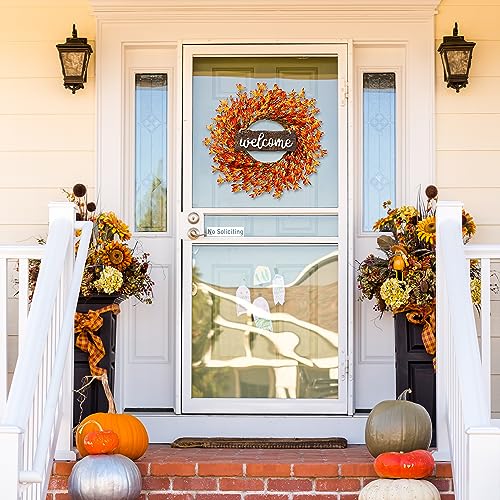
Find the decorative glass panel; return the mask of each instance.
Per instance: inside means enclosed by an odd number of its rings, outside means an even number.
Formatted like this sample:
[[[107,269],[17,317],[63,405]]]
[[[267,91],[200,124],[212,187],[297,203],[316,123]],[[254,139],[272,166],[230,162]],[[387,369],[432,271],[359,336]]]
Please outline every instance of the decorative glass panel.
[[[222,56],[218,57],[195,57],[193,61],[193,130],[192,134],[193,144],[192,160],[193,168],[193,207],[231,208],[258,207],[275,207],[334,208],[338,205],[338,58],[334,56],[309,56],[237,57]],[[311,173],[309,180],[312,185],[300,185],[300,189],[285,191],[281,198],[274,198],[268,193],[253,198],[245,191],[235,192],[229,183],[217,183],[218,176],[212,172],[213,158],[204,142],[209,134],[208,128],[222,103],[226,103],[237,96],[237,86],[242,85],[247,93],[255,91],[258,83],[265,83],[270,90],[275,84],[289,94],[293,91],[299,93],[303,88],[306,99],[316,99],[315,105],[320,111],[314,116],[321,121],[321,147],[328,153],[318,161],[317,173]],[[276,152],[259,151],[251,156],[259,161],[266,162],[277,161]],[[260,175],[271,167],[265,164],[258,166]],[[270,132],[269,123],[261,124],[261,128]],[[285,122],[275,131],[286,128]],[[264,112],[261,121],[266,121],[267,116]]]
[[[192,398],[338,399],[338,248],[334,245],[215,245],[193,245],[192,320]]]
[[[363,80],[363,219],[363,231],[371,231],[374,222],[379,218],[385,215],[385,211],[382,207],[382,203],[388,199],[395,203],[396,189],[396,94],[395,73],[363,73]]]
[[[135,87],[135,104],[136,108],[135,131],[136,140],[135,147],[135,230],[141,232],[158,232],[167,231],[167,115],[168,91],[166,74],[136,74]]]

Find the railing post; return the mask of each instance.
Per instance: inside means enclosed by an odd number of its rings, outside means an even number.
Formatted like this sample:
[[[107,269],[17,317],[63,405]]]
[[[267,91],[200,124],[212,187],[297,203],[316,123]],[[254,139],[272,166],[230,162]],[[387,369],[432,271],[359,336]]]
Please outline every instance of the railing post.
[[[23,432],[19,427],[13,426],[4,426],[0,428],[0,473],[1,495],[2,500],[19,500],[19,472],[22,467],[21,459],[22,455],[22,448]]]
[[[76,460],[76,455],[73,449],[72,424],[73,420],[73,367],[74,363],[73,358],[73,343],[71,343],[68,351],[65,372],[61,389],[61,400],[59,410],[61,417],[61,421],[55,455],[55,460]],[[54,202],[49,204],[49,225],[54,220],[58,218],[64,218],[70,221],[74,228],[76,209],[74,203],[68,202]],[[73,270],[74,258],[74,245],[70,244],[67,249],[61,286],[61,297],[65,299],[68,293]],[[67,304],[62,301],[59,305],[60,309],[61,323],[63,314]]]
[[[487,500],[500,499],[500,475],[498,469],[498,465],[500,462],[500,429],[488,427],[486,428],[471,428],[467,430],[468,449],[467,478],[467,489],[466,496],[467,500]]]
[[[449,352],[448,331],[448,311],[445,285],[444,272],[441,262],[445,258],[439,236],[441,225],[447,222],[461,220],[463,204],[455,201],[448,201],[444,202],[438,202],[436,214],[436,232],[437,236],[436,245],[436,367],[436,433],[437,449],[434,455],[435,460],[446,461],[450,460],[450,454],[449,433],[447,420],[448,392],[451,382],[448,375]]]

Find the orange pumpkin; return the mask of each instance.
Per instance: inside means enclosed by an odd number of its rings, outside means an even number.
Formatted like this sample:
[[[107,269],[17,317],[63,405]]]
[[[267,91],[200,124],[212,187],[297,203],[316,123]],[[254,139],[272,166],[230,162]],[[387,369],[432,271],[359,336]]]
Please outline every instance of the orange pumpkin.
[[[407,453],[397,452],[388,452],[380,454],[375,460],[374,465],[375,471],[379,477],[383,478],[400,479],[418,479],[426,477],[433,473],[434,465],[434,460],[432,454],[425,450],[415,450]]]
[[[118,446],[113,453],[123,455],[135,461],[144,454],[149,444],[149,440],[147,432],[141,421],[133,415],[123,414],[116,413],[116,409],[111,391],[108,384],[106,375],[103,375],[101,379],[108,400],[109,408],[108,413],[98,413],[92,414],[87,417],[77,426],[75,434],[76,446],[82,457],[84,457],[89,454],[86,449],[84,443],[85,438],[89,433],[104,429],[108,429],[117,434],[119,442]]]
[[[99,431],[90,432],[84,436],[84,446],[89,455],[104,454],[110,454],[118,447],[119,443],[118,435],[114,431],[108,430],[97,430]]]

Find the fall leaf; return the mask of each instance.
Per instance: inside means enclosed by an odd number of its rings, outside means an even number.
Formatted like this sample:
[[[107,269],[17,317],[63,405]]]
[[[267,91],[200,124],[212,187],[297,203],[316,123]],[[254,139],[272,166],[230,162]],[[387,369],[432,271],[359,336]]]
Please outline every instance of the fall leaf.
[[[320,130],[321,122],[314,116],[319,113],[315,98],[306,99],[304,88],[297,92],[293,90],[288,93],[275,84],[269,90],[266,83],[259,82],[255,89],[247,93],[243,84],[236,84],[237,94],[221,100],[217,109],[217,114],[207,128],[210,134],[203,142],[213,157],[212,173],[218,173],[217,184],[230,183],[233,192],[246,191],[252,199],[269,192],[274,198],[280,198],[285,190],[297,190],[312,183],[308,177],[317,172],[316,167],[327,153],[320,143],[323,134]],[[236,133],[241,129],[247,128],[253,123],[263,118],[280,123],[297,134],[297,148],[276,162],[263,164],[244,152],[234,151]]]

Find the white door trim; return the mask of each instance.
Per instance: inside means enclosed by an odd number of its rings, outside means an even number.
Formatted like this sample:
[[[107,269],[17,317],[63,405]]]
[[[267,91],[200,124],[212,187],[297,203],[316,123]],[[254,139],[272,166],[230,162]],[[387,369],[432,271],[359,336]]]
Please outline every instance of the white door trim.
[[[408,99],[404,102],[409,135],[406,139],[406,169],[408,173],[400,202],[414,203],[417,186],[432,183],[434,179],[434,70],[435,66],[434,15],[439,0],[342,0],[332,5],[331,0],[313,0],[307,3],[297,0],[258,1],[258,6],[267,9],[268,22],[248,11],[255,2],[245,2],[248,18],[226,6],[235,2],[229,0],[218,0],[211,2],[204,0],[91,0],[97,18],[96,63],[96,147],[97,189],[101,210],[114,210],[119,214],[124,214],[124,153],[127,146],[123,135],[124,119],[124,45],[178,47],[183,40],[199,38],[201,42],[240,43],[244,40],[260,43],[330,43],[333,37],[340,39],[353,39],[353,46],[381,46],[393,44],[405,45],[407,53],[405,76]],[[355,210],[353,179],[349,178],[349,210],[352,215]],[[118,327],[119,343],[123,338],[124,316],[120,316]],[[177,83],[180,85],[181,51],[178,50]],[[178,148],[175,153],[175,169],[181,164],[181,154]],[[180,144],[180,123],[176,123],[176,146]],[[176,407],[180,408],[180,387],[176,387]],[[349,309],[353,310],[354,286],[350,293]],[[179,417],[178,434],[183,432],[183,417]],[[120,400],[120,379],[118,379],[118,407],[123,407]],[[330,423],[343,421],[343,417],[327,419]],[[274,13],[280,16],[280,23],[271,20]],[[180,204],[180,192],[175,193],[175,203]],[[178,98],[176,112],[179,117],[181,103]],[[348,252],[353,255],[352,234]],[[349,136],[353,137],[353,122],[349,126]],[[176,287],[180,287],[180,275],[176,274]],[[352,149],[349,153],[350,165],[354,162]],[[364,439],[360,430],[357,443]],[[180,354],[180,342],[174,348]],[[353,263],[349,273],[354,276]],[[351,51],[349,58],[355,57]]]
[[[313,0],[305,3],[301,0],[255,0],[234,2],[234,0],[212,0],[209,5],[205,0],[89,0],[94,12],[101,18],[111,19],[119,17],[140,20],[148,20],[166,17],[173,20],[185,19],[198,20],[227,19],[236,16],[243,16],[247,19],[261,21],[266,19],[270,13],[279,12],[283,19],[297,19],[301,21],[320,18],[328,20],[359,21],[413,21],[426,19],[434,15],[441,0],[334,0]]]

